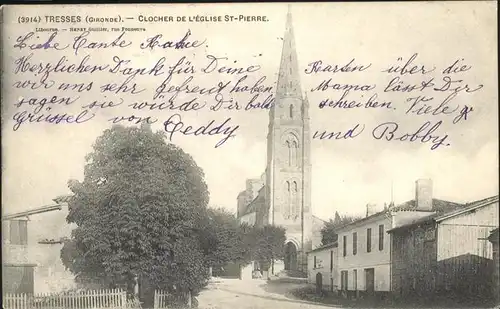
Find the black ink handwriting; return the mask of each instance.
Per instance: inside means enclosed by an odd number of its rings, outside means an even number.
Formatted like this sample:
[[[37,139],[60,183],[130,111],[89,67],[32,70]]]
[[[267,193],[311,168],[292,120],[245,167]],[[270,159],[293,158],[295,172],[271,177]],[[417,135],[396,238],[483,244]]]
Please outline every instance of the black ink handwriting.
[[[335,73],[341,72],[342,73],[351,73],[356,71],[361,72],[366,70],[371,67],[372,64],[370,63],[367,65],[356,65],[352,66],[356,59],[354,58],[349,62],[343,66],[335,65],[323,65],[323,61],[319,60],[312,62],[308,64],[308,68],[306,68],[304,72],[307,74],[320,73],[320,72]]]
[[[88,49],[92,50],[97,49],[104,49],[117,47],[118,48],[125,48],[131,45],[132,43],[131,41],[124,39],[126,32],[121,32],[121,34],[117,37],[111,41],[102,42],[98,41],[89,41],[87,38],[91,32],[85,31],[80,34],[74,38],[74,42],[72,46],[74,51],[75,55],[78,55],[80,49]]]
[[[55,42],[55,39],[58,33],[59,32],[52,32],[46,41],[42,40],[42,43],[35,43],[28,45],[27,42],[31,40],[35,36],[35,32],[29,32],[23,36],[19,36],[16,41],[13,47],[16,48],[22,49],[27,47],[32,50],[38,50],[42,49],[43,50],[52,49],[59,50],[63,50],[69,47],[69,44],[65,46],[61,46],[58,42]],[[35,39],[39,39],[38,35]]]
[[[184,122],[179,114],[175,114],[170,117],[164,122],[164,130],[167,134],[170,141],[172,141],[173,135],[178,132],[184,135],[191,135],[195,136],[206,135],[212,136],[213,135],[224,135],[224,137],[215,144],[215,149],[221,146],[225,143],[231,138],[236,136],[235,133],[238,129],[239,125],[233,126],[229,125],[231,118],[227,118],[221,123],[216,125],[215,120],[211,120],[208,124],[200,126],[196,128],[192,126],[188,125]]]
[[[58,124],[65,123],[72,124],[70,123],[79,124],[84,123],[90,121],[95,115],[95,113],[90,114],[88,110],[81,111],[78,115],[74,115],[66,113],[58,113],[54,114],[50,113],[43,113],[29,112],[24,110],[15,113],[13,117],[15,123],[13,127],[13,131],[17,131],[24,123],[30,124],[31,123],[42,123],[44,122],[54,124]],[[45,110],[50,112],[51,107],[46,107]]]
[[[313,139],[317,139],[322,140],[326,139],[330,140],[332,139],[336,140],[345,139],[353,139],[360,135],[364,130],[366,125],[362,124],[356,124],[355,126],[347,130],[345,133],[341,131],[333,132],[328,132],[324,131],[320,133],[317,130],[313,135]]]
[[[436,68],[434,67],[431,69],[426,68],[424,65],[413,65],[413,61],[417,58],[418,54],[417,52],[410,57],[402,67],[399,65],[393,65],[386,69],[382,70],[382,72],[391,73],[396,73],[401,75],[410,74],[410,75],[417,74],[427,74],[433,72]],[[399,57],[396,61],[403,61],[403,57]]]
[[[157,34],[152,37],[146,38],[146,40],[140,44],[140,49],[148,49],[152,50],[157,47],[163,49],[185,49],[196,48],[206,43],[206,39],[201,42],[197,40],[192,41],[188,41],[188,39],[192,34],[190,30],[188,30],[182,39],[178,40],[169,41],[169,40],[163,42],[159,41],[163,38],[163,34]]]
[[[372,137],[378,140],[395,141],[417,142],[424,143],[432,143],[431,150],[435,150],[442,146],[451,146],[447,141],[448,135],[446,134],[443,136],[437,135],[433,135],[434,132],[438,130],[443,121],[439,121],[431,126],[431,122],[427,121],[414,132],[408,133],[402,133],[399,125],[395,122],[385,122],[375,127],[372,132]]]
[[[349,100],[346,98],[347,94],[345,91],[338,100],[326,99],[322,100],[318,105],[321,110],[325,107],[338,108],[344,109],[365,108],[369,108],[396,109],[392,105],[392,101],[378,101],[378,94],[376,93],[372,94],[367,100],[365,98],[364,102],[353,100]]]

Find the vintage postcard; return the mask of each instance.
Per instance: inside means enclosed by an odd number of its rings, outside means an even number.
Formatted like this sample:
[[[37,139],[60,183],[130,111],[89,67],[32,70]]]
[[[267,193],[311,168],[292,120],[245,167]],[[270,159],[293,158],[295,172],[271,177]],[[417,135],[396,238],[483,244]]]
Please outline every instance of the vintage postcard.
[[[419,308],[493,307],[499,304],[498,94],[497,5],[496,1],[432,2],[61,5],[14,5],[1,8],[2,206],[2,307],[7,309],[202,308]]]

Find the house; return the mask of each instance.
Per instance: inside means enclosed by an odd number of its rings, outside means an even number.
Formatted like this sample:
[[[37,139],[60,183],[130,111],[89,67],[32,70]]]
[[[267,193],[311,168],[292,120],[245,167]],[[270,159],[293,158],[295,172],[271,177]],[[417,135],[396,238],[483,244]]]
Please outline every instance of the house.
[[[500,278],[499,271],[500,273],[499,258],[499,228],[497,228],[491,232],[488,239],[491,243],[493,248],[492,252],[493,262],[493,277],[492,292],[495,297],[495,301],[497,304],[500,300]]]
[[[405,298],[411,296],[419,297],[440,294],[451,295],[463,297],[485,297],[490,291],[493,256],[493,247],[487,238],[494,229],[499,226],[498,213],[498,195],[466,205],[453,211],[433,214],[394,228],[388,231],[392,238],[392,278],[394,294]]]
[[[387,231],[417,219],[429,216],[444,209],[455,209],[462,205],[432,198],[432,181],[428,179],[421,179],[416,181],[416,192],[415,199],[399,205],[389,207],[377,212],[375,204],[367,204],[366,217],[343,226],[337,229],[338,239],[338,269],[339,273],[337,285],[340,293],[346,297],[383,296],[388,294],[392,291],[391,278],[391,235]]]
[[[307,253],[308,264],[308,283],[316,285],[319,290],[330,291],[337,291],[337,260],[338,256],[337,252],[338,246],[336,242],[331,244],[325,245],[312,250]]]
[[[8,220],[2,218],[2,273],[3,281],[2,287],[3,293],[34,293],[34,269],[36,264],[29,261],[28,256],[27,224],[28,222],[26,218],[15,218]]]
[[[65,269],[60,258],[60,252],[65,238],[70,236],[71,226],[66,222],[67,208],[63,199],[57,199],[55,204],[7,215],[2,217],[2,239],[3,259],[2,263],[3,279],[3,291],[7,293],[36,293],[57,292],[74,287],[74,276]]]

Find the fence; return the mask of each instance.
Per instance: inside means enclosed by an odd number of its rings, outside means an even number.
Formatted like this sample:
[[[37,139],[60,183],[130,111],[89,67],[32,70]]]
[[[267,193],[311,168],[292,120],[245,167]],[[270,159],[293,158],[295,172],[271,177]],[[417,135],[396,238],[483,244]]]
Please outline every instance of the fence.
[[[167,292],[159,290],[155,290],[154,297],[154,309],[165,309],[178,307],[182,307],[187,305],[188,308],[191,308],[191,295],[188,291],[184,296],[178,297],[180,296],[175,296]]]
[[[3,309],[95,309],[106,308],[125,309],[127,304],[126,292],[118,289],[112,290],[97,290],[77,292],[62,294],[38,294],[34,295],[28,294],[5,294],[2,299],[3,305]]]

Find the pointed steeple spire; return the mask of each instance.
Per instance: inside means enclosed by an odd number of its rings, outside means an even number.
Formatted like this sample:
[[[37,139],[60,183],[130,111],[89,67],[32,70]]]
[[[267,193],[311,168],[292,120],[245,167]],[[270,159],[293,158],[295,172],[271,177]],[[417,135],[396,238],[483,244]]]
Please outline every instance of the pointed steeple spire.
[[[277,97],[280,98],[285,97],[302,98],[298,64],[297,55],[295,48],[295,41],[292,22],[292,16],[289,4],[288,9],[284,38],[283,36],[283,43],[280,67],[277,88]]]

